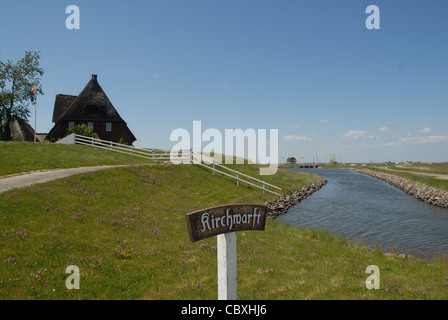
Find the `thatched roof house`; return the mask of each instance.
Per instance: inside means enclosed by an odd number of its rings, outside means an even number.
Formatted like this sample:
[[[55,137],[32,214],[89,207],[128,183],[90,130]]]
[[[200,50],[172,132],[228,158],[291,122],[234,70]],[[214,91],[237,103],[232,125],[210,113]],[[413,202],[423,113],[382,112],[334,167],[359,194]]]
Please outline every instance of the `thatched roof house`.
[[[28,122],[18,117],[14,116],[9,124],[11,132],[12,140],[14,141],[29,142],[33,142],[35,133],[33,129]],[[42,142],[45,138],[46,134],[37,133],[36,138],[37,142]]]
[[[74,126],[82,124],[92,127],[94,132],[97,133],[100,139],[117,142],[122,138],[127,144],[132,144],[136,139],[125,122],[114,107],[97,81],[97,75],[92,75],[91,79],[82,91],[78,96],[60,94],[56,95],[53,117],[54,126],[49,133],[47,137],[50,141],[55,141],[66,136],[68,130]]]

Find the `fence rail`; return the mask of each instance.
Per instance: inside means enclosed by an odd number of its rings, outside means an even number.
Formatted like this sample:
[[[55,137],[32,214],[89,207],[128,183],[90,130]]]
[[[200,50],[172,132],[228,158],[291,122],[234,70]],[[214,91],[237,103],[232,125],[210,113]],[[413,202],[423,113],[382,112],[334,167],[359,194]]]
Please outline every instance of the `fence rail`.
[[[263,192],[268,192],[280,196],[282,195],[270,189],[282,190],[281,188],[240,172],[224,166],[215,162],[213,159],[199,153],[192,151],[191,156],[191,163],[199,165],[205,167],[209,169],[215,174],[215,172],[219,173],[231,178],[235,179],[238,186],[240,182],[242,182],[255,187],[263,190]],[[203,163],[204,161],[209,163],[210,164]]]
[[[139,148],[132,146],[117,143],[100,139],[89,137],[84,136],[76,134],[75,137],[75,144],[84,145],[98,148],[121,153],[127,154],[131,156],[139,157],[151,160],[154,162],[170,162],[170,151],[163,150],[159,149],[153,149]],[[179,158],[179,160],[186,163],[190,161],[189,151],[181,153],[183,156]]]
[[[191,150],[180,150],[178,154],[182,154],[175,159],[181,163],[188,164],[188,163],[198,165],[207,168],[212,171],[213,175],[219,173],[236,180],[236,185],[244,183],[263,190],[263,192],[268,192],[278,196],[282,195],[270,189],[281,190],[281,188],[227,167],[215,162],[213,159],[202,154]],[[137,157],[145,158],[151,160],[156,163],[165,162],[171,162],[171,151],[156,149],[138,148],[105,140],[74,134],[73,137],[67,137],[70,142],[71,143],[93,147],[121,153]]]

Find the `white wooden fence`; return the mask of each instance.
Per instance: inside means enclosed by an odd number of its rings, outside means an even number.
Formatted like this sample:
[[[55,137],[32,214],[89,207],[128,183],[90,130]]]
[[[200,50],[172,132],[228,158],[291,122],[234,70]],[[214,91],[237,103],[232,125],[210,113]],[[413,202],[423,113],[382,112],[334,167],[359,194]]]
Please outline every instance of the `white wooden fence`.
[[[162,162],[170,162],[170,151],[158,149],[137,148],[137,147],[127,145],[99,139],[75,134],[74,141],[75,144],[84,145],[98,148],[130,155],[130,156],[139,157],[152,160],[152,161],[157,163]],[[179,160],[186,163],[190,162],[189,151],[182,153],[183,157],[179,158]]]
[[[229,177],[235,179],[238,186],[240,182],[256,187],[263,190],[263,192],[268,192],[280,196],[282,195],[270,189],[282,190],[281,188],[240,172],[227,167],[217,163],[211,158],[204,155],[200,153],[193,151],[191,154],[191,163],[205,167],[212,171],[214,176],[216,172]]]
[[[268,192],[281,197],[281,194],[273,190],[282,190],[281,188],[227,167],[217,163],[215,163],[213,159],[192,150],[179,151],[180,156],[175,159],[185,164],[195,164],[209,169],[214,176],[217,172],[218,173],[236,180],[236,185],[244,183],[263,190],[263,192]],[[105,140],[89,137],[76,134],[72,134],[58,142],[59,143],[78,144],[107,150],[127,154],[131,156],[145,158],[157,163],[171,162],[170,153],[172,152],[169,150],[138,148]]]

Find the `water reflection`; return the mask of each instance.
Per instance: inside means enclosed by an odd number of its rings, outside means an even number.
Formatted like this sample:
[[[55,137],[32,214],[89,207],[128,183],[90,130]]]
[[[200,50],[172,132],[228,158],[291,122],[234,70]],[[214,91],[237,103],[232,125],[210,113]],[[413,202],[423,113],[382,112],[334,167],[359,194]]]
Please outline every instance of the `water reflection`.
[[[312,172],[323,177],[329,181],[323,188],[289,210],[287,214],[279,216],[277,220],[288,224],[299,225],[327,230],[336,235],[342,235],[351,240],[361,240],[366,246],[373,247],[378,243],[385,252],[396,249],[401,253],[405,253],[428,259],[439,253],[448,253],[448,210],[426,204],[413,198],[402,191],[381,180],[349,170],[327,169],[288,169],[293,170]]]

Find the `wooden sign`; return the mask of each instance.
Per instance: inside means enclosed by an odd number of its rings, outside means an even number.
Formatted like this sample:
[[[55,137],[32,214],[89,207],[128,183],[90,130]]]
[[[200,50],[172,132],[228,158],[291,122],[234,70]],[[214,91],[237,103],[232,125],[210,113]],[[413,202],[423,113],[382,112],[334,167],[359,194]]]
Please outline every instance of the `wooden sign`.
[[[263,205],[255,205],[245,204],[243,205],[228,205],[209,208],[193,212],[186,215],[186,218],[190,240],[193,242],[217,235],[225,233],[247,230],[264,230],[268,207]]]

